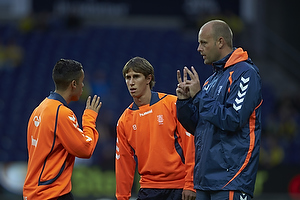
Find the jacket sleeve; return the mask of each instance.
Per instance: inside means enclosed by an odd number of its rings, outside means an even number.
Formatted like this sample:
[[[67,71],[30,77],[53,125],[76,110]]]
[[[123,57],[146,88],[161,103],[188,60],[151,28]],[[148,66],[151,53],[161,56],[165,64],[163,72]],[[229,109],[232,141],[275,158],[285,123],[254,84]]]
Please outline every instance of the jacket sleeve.
[[[128,143],[125,134],[124,126],[120,120],[119,121],[117,127],[117,131],[116,152],[115,163],[116,185],[116,196],[117,200],[128,200],[131,196],[131,191],[133,183],[135,171],[136,163],[134,159],[134,153],[131,147]]]
[[[197,107],[198,106],[193,104],[193,99],[192,98],[185,100],[181,100],[177,99],[176,105],[177,111],[177,117],[179,121],[186,130],[190,133],[194,135],[199,117],[199,112]]]
[[[193,181],[194,168],[195,162],[195,153],[194,140],[194,136],[185,130],[178,120],[177,125],[178,132],[181,138],[182,138],[184,155],[185,159],[186,174],[185,181],[184,190],[190,190],[195,192]]]
[[[95,111],[88,109],[85,110],[82,119],[82,124],[83,130],[79,127],[77,119],[74,113],[69,109],[65,107],[61,107],[59,111],[58,118],[59,122],[57,128],[57,134],[58,138],[61,142],[65,149],[71,154],[77,157],[82,158],[90,158],[92,155],[96,145],[99,137],[96,127],[95,122],[98,115]]]
[[[199,116],[202,120],[206,120],[210,122],[222,130],[229,131],[235,131],[240,128],[244,126],[247,121],[248,121],[251,114],[255,109],[262,102],[261,89],[261,81],[259,76],[256,71],[249,67],[249,69],[240,73],[233,73],[233,81],[229,88],[225,88],[230,91],[228,91],[225,98],[225,103],[221,105],[220,101],[219,101],[214,98],[209,96],[206,92],[201,92],[197,95],[197,99],[193,100],[199,102]]]

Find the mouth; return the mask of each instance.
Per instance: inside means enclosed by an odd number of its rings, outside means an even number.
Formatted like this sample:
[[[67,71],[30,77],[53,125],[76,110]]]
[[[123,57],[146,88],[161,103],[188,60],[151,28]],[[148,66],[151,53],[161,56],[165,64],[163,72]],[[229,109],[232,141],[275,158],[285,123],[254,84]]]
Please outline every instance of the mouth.
[[[130,93],[135,93],[137,89],[135,88],[131,88],[129,89]]]

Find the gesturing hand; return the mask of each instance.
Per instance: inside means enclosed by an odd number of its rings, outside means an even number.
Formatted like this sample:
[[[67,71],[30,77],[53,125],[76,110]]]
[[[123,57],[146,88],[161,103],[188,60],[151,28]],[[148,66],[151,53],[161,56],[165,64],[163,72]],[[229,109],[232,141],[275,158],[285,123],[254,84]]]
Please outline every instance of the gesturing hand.
[[[96,95],[95,94],[93,98],[91,102],[91,96],[88,97],[86,104],[86,109],[90,109],[93,110],[98,113],[102,105],[102,102],[100,102],[100,97]]]
[[[183,72],[183,82],[182,80],[180,70],[177,70],[177,78],[178,84],[176,90],[176,92],[178,99],[187,99],[191,97],[189,90],[189,89],[186,85],[187,75],[187,73],[184,67]]]
[[[191,67],[192,72],[186,67],[184,67],[183,72],[183,81],[182,81],[180,72],[181,71],[177,70],[177,75],[178,85],[176,91],[176,93],[178,97],[178,99],[186,99],[191,97],[193,98],[201,89],[199,78],[198,74],[194,68],[195,67]],[[189,81],[187,78],[187,74],[189,75],[190,79]]]

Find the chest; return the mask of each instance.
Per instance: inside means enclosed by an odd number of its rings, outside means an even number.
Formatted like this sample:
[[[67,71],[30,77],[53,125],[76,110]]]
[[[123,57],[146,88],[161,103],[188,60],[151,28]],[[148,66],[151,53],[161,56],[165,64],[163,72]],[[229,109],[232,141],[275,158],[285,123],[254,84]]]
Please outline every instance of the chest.
[[[232,83],[232,74],[233,72],[228,71],[223,72],[225,71],[220,70],[210,77],[205,85],[203,86],[202,90],[204,91],[212,97],[220,100],[224,99],[230,91],[230,87]]]
[[[162,140],[168,140],[174,137],[174,133],[176,130],[177,124],[176,117],[176,113],[173,112],[168,108],[164,106],[147,106],[135,111],[131,111],[129,116],[127,117],[126,124],[128,128],[126,132],[126,136],[129,142],[133,147],[137,144],[143,144],[156,143]]]

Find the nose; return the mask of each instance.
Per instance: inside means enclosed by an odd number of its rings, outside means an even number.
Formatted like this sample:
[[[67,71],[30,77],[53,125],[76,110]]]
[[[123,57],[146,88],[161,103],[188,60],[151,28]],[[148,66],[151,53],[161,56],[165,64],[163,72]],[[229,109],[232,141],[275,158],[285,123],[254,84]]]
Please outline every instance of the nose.
[[[199,52],[203,51],[202,50],[201,45],[199,43],[197,50]]]
[[[134,85],[134,81],[133,77],[129,78],[128,81],[129,85]]]

